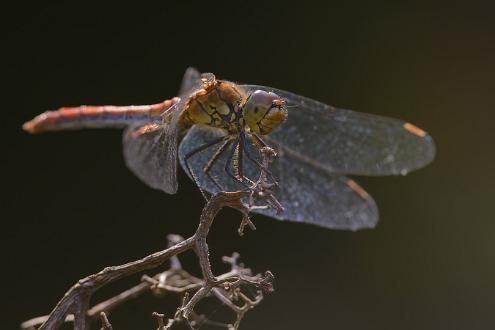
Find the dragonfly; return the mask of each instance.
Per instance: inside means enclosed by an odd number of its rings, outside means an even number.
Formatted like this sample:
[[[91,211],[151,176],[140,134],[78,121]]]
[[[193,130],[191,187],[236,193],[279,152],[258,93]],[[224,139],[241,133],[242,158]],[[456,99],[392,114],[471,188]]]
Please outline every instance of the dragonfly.
[[[331,229],[354,230],[374,227],[378,221],[378,209],[372,197],[349,176],[362,176],[403,175],[429,164],[435,157],[435,143],[427,132],[408,122],[396,119],[337,108],[312,99],[279,89],[258,85],[240,84],[218,79],[211,73],[202,74],[194,68],[187,68],[177,97],[155,104],[140,106],[90,106],[68,107],[42,113],[23,125],[24,130],[33,133],[71,129],[108,127],[125,128],[123,135],[123,149],[126,165],[142,181],[151,187],[172,195],[178,191],[177,173],[179,164],[202,191],[212,193],[250,188],[259,172],[271,179],[270,188],[276,197],[276,207],[253,207],[251,211],[277,219],[311,224]],[[262,164],[261,151],[265,148],[273,149],[276,155],[268,166]]]

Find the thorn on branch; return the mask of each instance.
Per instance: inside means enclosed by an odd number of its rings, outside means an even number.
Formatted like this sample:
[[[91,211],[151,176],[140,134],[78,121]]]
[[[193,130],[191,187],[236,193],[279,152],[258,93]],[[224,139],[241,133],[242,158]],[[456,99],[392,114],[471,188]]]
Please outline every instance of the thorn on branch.
[[[174,324],[174,320],[172,319],[168,319],[166,326],[164,323],[164,318],[165,318],[164,314],[160,314],[156,312],[154,312],[153,311],[152,316],[156,317],[158,324],[158,326],[157,330],[167,330],[171,329],[172,325]]]
[[[239,258],[240,258],[240,254],[236,252],[232,253],[232,256],[228,257],[229,256],[223,256],[222,259],[223,262],[229,264],[231,267],[231,271],[237,270],[239,268],[237,263]]]
[[[263,277],[260,282],[260,286],[263,291],[267,293],[272,293],[274,290],[273,284],[274,276],[270,271],[266,271]]]
[[[101,312],[100,315],[101,323],[102,325],[101,330],[113,330],[112,326],[109,321],[105,312]]]
[[[252,231],[256,230],[256,226],[254,224],[250,219],[248,212],[246,211],[247,212],[243,212],[243,216],[240,224],[238,230],[238,234],[239,236],[243,236],[244,234],[244,230],[247,224],[249,226]]]

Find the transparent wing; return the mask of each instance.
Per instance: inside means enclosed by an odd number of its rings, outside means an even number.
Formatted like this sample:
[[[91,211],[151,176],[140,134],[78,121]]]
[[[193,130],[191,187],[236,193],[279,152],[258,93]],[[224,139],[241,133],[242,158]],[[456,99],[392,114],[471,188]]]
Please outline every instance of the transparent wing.
[[[195,68],[187,68],[184,74],[179,93],[181,101],[168,110],[162,119],[155,122],[149,122],[131,125],[124,131],[123,140],[125,162],[134,174],[150,187],[161,190],[172,195],[178,190],[177,174],[177,150],[179,130],[178,125],[178,120],[184,104],[188,97],[194,90],[200,86],[200,74]]]
[[[179,97],[184,98],[182,97],[186,96],[192,91],[196,89],[200,86],[201,73],[196,69],[192,67],[188,67],[184,73],[179,92]]]
[[[220,130],[208,127],[195,125],[190,129],[182,140],[179,147],[179,159],[182,167],[187,174],[192,178],[185,163],[185,156],[189,153],[206,144],[226,134]],[[203,169],[221,145],[221,143],[210,147],[207,149],[197,153],[188,159],[188,163],[192,171],[199,183],[201,188],[211,193],[219,192],[219,190],[212,180],[204,173]],[[224,169],[227,162],[229,153],[232,151],[230,145],[220,156],[214,164],[210,172],[212,177],[219,182],[226,191],[233,191],[246,188],[229,177],[227,173]],[[255,168],[249,167],[248,172],[251,177],[256,174]]]
[[[433,160],[435,153],[435,148],[433,140],[427,133],[412,125],[400,120],[335,108],[314,100],[285,91],[263,86],[249,85],[241,86],[250,92],[259,89],[273,91],[285,100],[289,108],[288,120],[266,138],[268,142],[277,143],[280,147],[280,152],[290,154],[292,159],[296,159],[331,173],[361,175],[378,175],[405,174],[413,170],[424,166]]]
[[[273,209],[253,211],[281,220],[286,220],[313,224],[327,228],[353,230],[374,227],[378,220],[378,211],[375,203],[372,198],[353,181],[345,177],[337,175],[332,175],[327,172],[314,167],[310,164],[290,154],[286,153],[275,159],[270,168],[280,185],[274,189],[274,194],[286,210],[278,215]],[[184,156],[199,146],[215,139],[223,134],[222,132],[195,126],[187,134],[181,143],[179,149],[179,155],[183,169],[187,171],[184,165]],[[213,193],[218,191],[216,185],[204,174],[203,169],[219,146],[207,149],[190,158],[189,163],[202,188]],[[224,190],[235,190],[244,188],[243,186],[233,181],[224,170],[229,150],[227,149],[212,168],[211,175],[223,186]],[[244,157],[244,173],[253,179],[257,178],[258,172],[255,166]],[[253,154],[257,154],[256,148],[252,146],[249,151]],[[274,149],[278,149],[278,145],[273,145]]]
[[[276,196],[285,209],[283,213],[277,215],[273,209],[261,210],[256,212],[279,219],[313,224],[332,229],[355,230],[374,227],[378,221],[378,209],[372,197],[354,181],[344,176],[330,174],[326,171],[316,168],[297,157],[286,154],[275,159],[270,168],[280,184],[274,190]],[[276,145],[271,145],[276,150],[280,148]]]
[[[161,190],[172,195],[178,190],[177,175],[177,151],[178,135],[177,126],[170,123],[146,123],[148,124],[135,125],[128,127],[123,133],[124,158],[127,166],[134,174],[150,187]]]

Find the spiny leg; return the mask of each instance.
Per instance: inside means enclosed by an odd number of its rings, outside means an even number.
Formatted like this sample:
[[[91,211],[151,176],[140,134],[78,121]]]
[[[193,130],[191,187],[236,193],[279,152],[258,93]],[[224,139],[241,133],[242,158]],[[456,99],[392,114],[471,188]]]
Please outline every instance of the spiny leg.
[[[273,186],[278,184],[272,173],[268,168],[269,159],[273,154],[273,149],[267,144],[256,134],[252,133],[251,137],[258,150],[262,156],[263,162],[261,163],[250,154],[246,146],[247,143],[245,134],[241,142],[244,143],[246,156],[260,169],[260,176],[257,182],[253,182],[252,191],[249,200],[249,205],[254,206],[254,196],[256,195],[265,199],[267,206],[276,210],[278,215],[284,209],[272,194],[270,188]],[[266,182],[266,175],[268,175],[272,181],[272,183]],[[269,152],[269,154],[265,154],[265,152]]]
[[[255,141],[255,142],[259,144],[263,147],[270,147],[258,134],[254,133],[252,133],[253,138]]]
[[[242,143],[239,143],[238,147],[237,148],[237,153],[234,155],[235,167],[237,171],[237,175],[240,180],[246,180],[250,185],[254,184],[254,181],[244,175],[243,164],[243,157],[245,150]]]
[[[220,191],[224,189],[221,186],[217,181],[210,173],[210,171],[212,167],[216,162],[219,158],[220,156],[231,143],[233,141],[230,139],[225,139],[224,143],[220,146],[209,160],[203,169],[204,172],[207,176],[217,187]]]
[[[224,169],[227,174],[236,181],[240,183],[247,188],[249,188],[249,187],[243,180],[232,173],[231,169],[232,161],[239,145],[239,141],[240,140],[236,139],[231,148],[231,150],[227,158]]]
[[[276,157],[276,154],[272,147],[265,142],[258,134],[254,133],[251,136],[255,144],[256,144],[262,148],[267,148],[273,152],[273,155],[271,156],[275,155]],[[266,165],[261,167],[264,169],[266,174],[268,174],[273,181],[276,182],[276,180],[272,173],[270,172]]]
[[[256,165],[259,169],[267,174],[274,183],[276,183],[276,180],[270,170],[267,168],[252,156],[248,149],[246,145],[246,138],[244,134],[241,134],[240,138],[243,149],[245,154],[248,159]],[[254,138],[253,139],[255,143],[259,146],[260,144],[263,148],[269,146],[262,140],[257,135],[253,134]]]
[[[201,187],[201,186],[198,179],[191,169],[190,165],[189,164],[189,158],[190,158],[196,154],[209,148],[223,141],[226,138],[223,136],[202,145],[194,149],[185,155],[184,160],[188,173],[192,178],[193,180],[200,190],[203,196],[207,201],[208,199],[204,191]]]
[[[244,149],[242,143],[240,143],[238,147],[237,156],[237,173],[240,178],[245,178],[243,172],[243,155]]]

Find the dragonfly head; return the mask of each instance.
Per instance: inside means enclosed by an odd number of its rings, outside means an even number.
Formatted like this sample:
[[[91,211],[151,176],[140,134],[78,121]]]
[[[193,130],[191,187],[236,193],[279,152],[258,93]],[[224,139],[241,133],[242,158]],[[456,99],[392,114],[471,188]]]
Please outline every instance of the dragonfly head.
[[[257,90],[249,95],[243,108],[243,118],[248,127],[254,132],[264,135],[268,134],[281,124],[282,122],[286,120],[288,113],[284,100],[274,93],[261,90]]]

